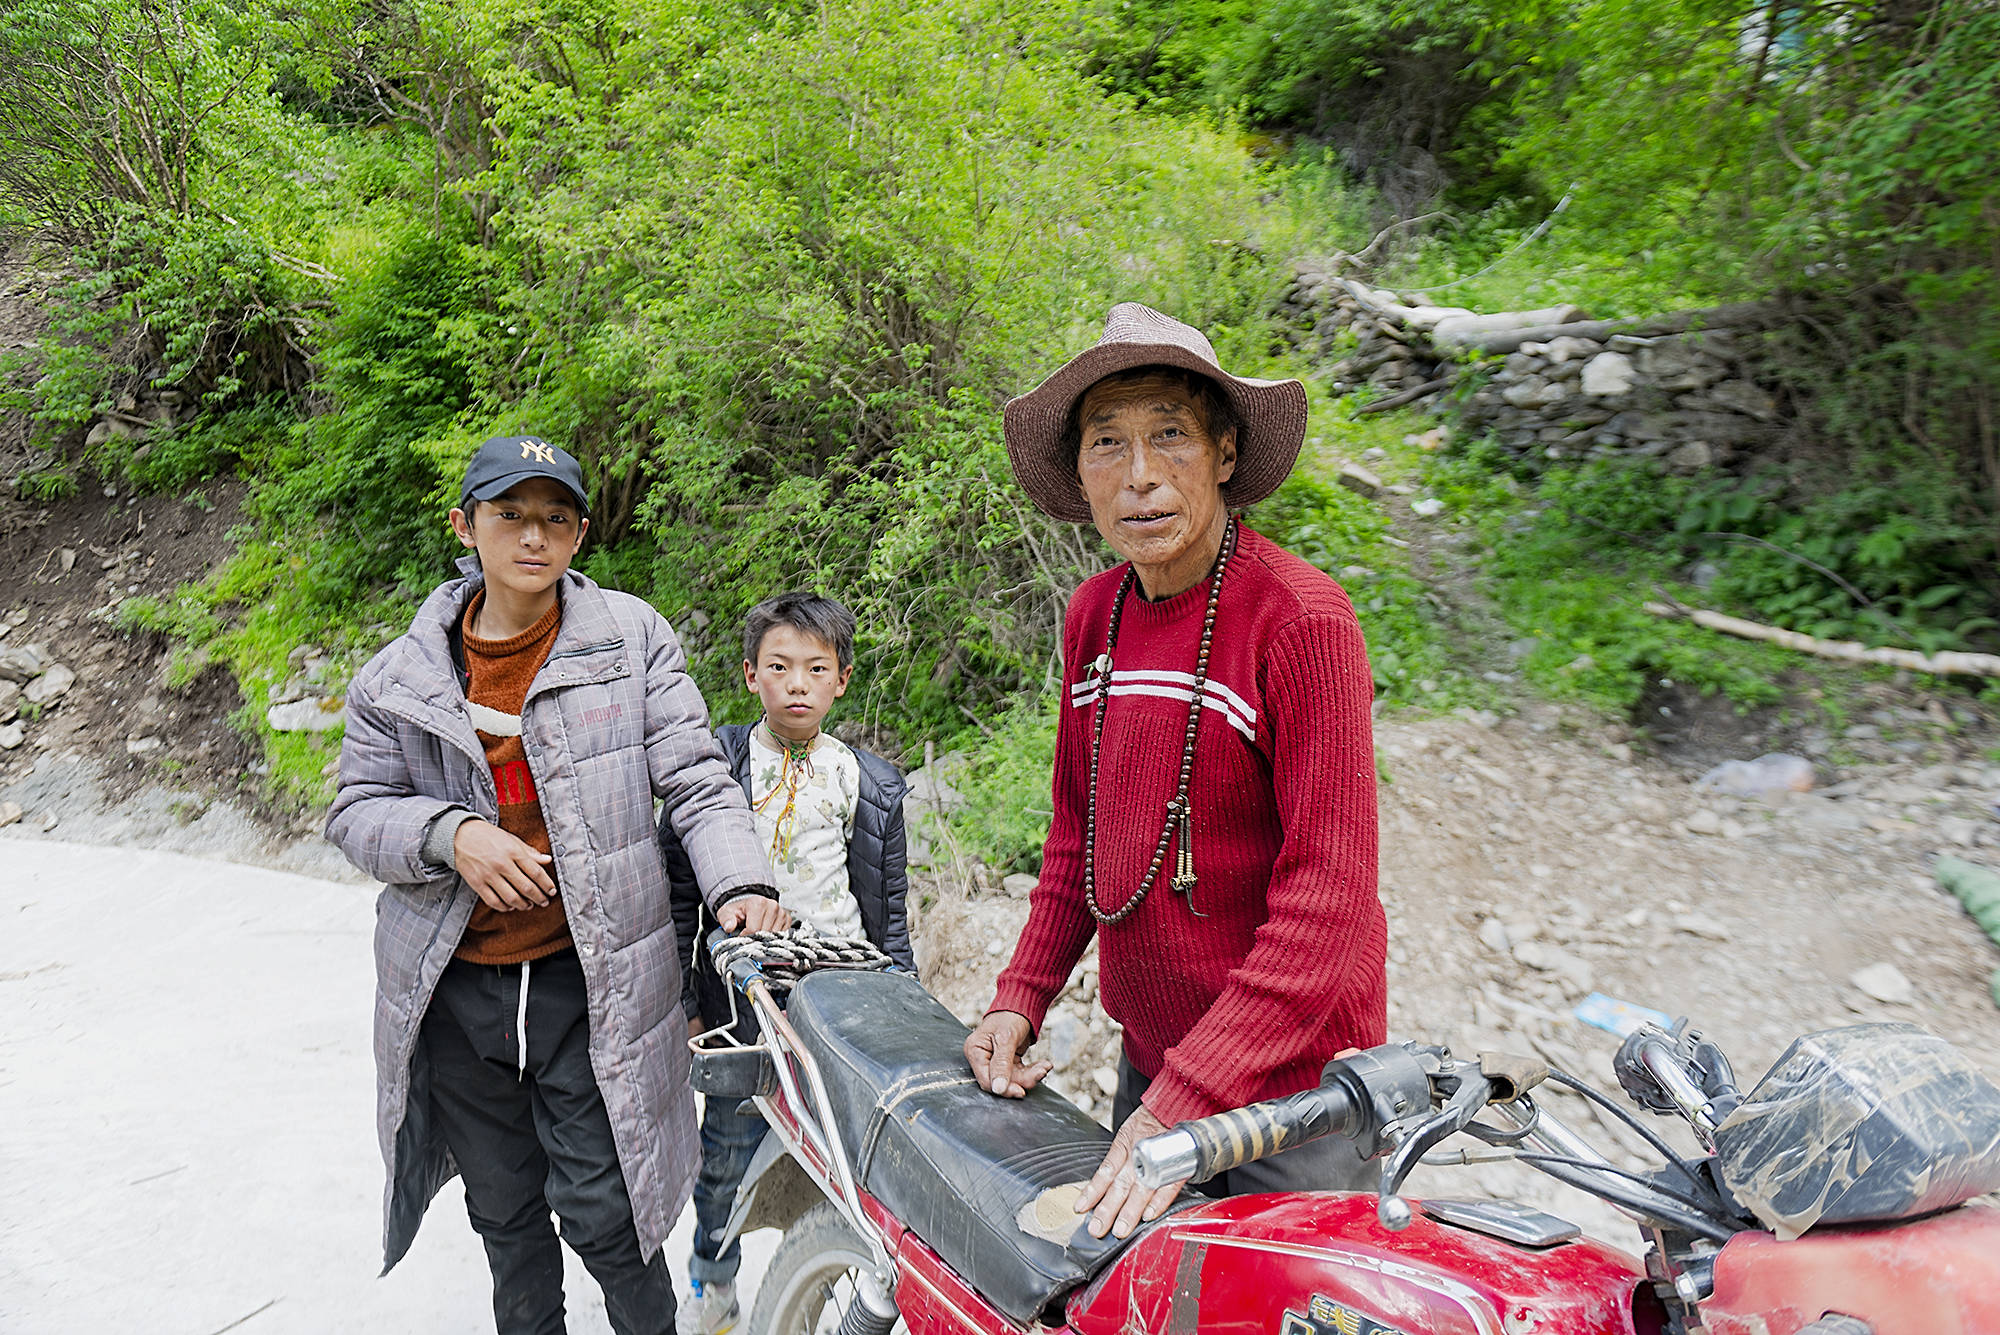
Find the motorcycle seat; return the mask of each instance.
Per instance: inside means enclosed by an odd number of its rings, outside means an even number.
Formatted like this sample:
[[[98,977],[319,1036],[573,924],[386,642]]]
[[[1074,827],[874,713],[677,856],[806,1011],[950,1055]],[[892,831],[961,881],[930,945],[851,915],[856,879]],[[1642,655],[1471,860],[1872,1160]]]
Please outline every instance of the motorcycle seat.
[[[1020,1100],[999,1098],[978,1088],[962,1055],[967,1028],[909,975],[827,971],[805,976],[790,994],[787,1016],[821,1070],[839,1132],[861,1184],[1008,1318],[1022,1325],[1044,1319],[1059,1326],[1061,1299],[1092,1277],[1126,1245],[1115,1238],[1092,1239],[1081,1225],[1063,1243],[1023,1231],[1017,1220],[1023,1208],[1049,1188],[1086,1179],[1097,1169],[1112,1134],[1046,1085]]]

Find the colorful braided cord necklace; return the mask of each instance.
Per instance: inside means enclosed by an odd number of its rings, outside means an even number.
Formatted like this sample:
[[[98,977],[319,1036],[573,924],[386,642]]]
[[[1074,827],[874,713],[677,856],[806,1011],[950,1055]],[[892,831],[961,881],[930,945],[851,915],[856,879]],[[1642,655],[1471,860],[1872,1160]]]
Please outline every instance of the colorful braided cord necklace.
[[[761,815],[782,791],[786,800],[774,821],[774,834],[771,854],[773,862],[782,866],[788,861],[790,844],[796,832],[798,794],[806,779],[814,773],[810,755],[816,738],[799,742],[780,736],[766,722],[763,726],[766,736],[782,754],[782,768],[777,783],[754,808]]]

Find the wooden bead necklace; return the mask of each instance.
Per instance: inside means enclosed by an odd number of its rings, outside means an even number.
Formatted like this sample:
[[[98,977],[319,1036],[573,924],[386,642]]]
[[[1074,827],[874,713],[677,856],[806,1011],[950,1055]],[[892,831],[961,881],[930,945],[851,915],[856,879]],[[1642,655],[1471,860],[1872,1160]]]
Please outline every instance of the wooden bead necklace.
[[[1083,876],[1086,906],[1098,923],[1111,926],[1130,916],[1144,902],[1164,867],[1167,849],[1177,833],[1179,837],[1173,888],[1187,898],[1190,911],[1205,917],[1194,909],[1192,897],[1197,878],[1194,867],[1190,787],[1213,634],[1225,570],[1237,542],[1238,524],[1228,523],[1210,578],[1211,584],[1201,632],[1176,794],[1167,804],[1165,820],[1148,869],[1139,887],[1119,910],[1106,914],[1097,901],[1094,870],[1099,776],[1104,722],[1112,684],[1113,660],[1124,605],[1136,579],[1136,571],[1129,566],[1115,596],[1104,651],[1090,668],[1097,680],[1087,806]]]

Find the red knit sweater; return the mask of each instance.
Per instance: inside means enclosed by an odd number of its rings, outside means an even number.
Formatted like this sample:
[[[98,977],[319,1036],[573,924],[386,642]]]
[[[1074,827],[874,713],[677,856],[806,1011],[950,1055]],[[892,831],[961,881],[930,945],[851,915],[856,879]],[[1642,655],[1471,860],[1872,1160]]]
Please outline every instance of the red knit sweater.
[[[1191,791],[1197,884],[1193,906],[1171,888],[1175,846],[1148,899],[1124,922],[1098,929],[1084,904],[1082,865],[1095,683],[1088,670],[1103,648],[1124,565],[1086,581],[1068,604],[1064,638],[1066,691],[1055,756],[1052,824],[1029,917],[991,1008],[1022,1013],[1036,1028],[1097,929],[1102,1003],[1124,1027],[1125,1055],[1151,1082],[1143,1103],[1167,1124],[1308,1088],[1336,1050],[1384,1042],[1386,925],[1377,890],[1377,833],[1370,709],[1373,683],[1359,626],[1346,593],[1325,574],[1246,528],[1226,573],[1213,639]],[[1176,784],[1208,582],[1156,604],[1127,595],[1103,736],[1095,872],[1099,907],[1116,913],[1144,877]]]

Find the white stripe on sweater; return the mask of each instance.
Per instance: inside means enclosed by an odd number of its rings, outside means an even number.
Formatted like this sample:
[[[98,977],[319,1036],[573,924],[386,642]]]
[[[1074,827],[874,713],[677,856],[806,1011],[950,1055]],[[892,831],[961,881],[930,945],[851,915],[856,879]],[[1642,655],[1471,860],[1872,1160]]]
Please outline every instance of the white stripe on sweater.
[[[1158,670],[1132,669],[1112,672],[1113,693],[1121,693],[1118,687],[1134,685],[1169,685],[1184,688],[1180,698],[1187,699],[1195,680],[1192,673]],[[1204,683],[1204,693],[1211,698],[1212,705],[1226,709],[1238,720],[1255,728],[1258,712],[1241,696],[1223,683],[1210,679]],[[1085,705],[1097,689],[1097,678],[1092,674],[1070,685],[1072,704]]]
[[[1145,682],[1173,684],[1192,688],[1195,679],[1192,673],[1158,670],[1136,669],[1113,671],[1113,685],[1123,682]],[[1254,726],[1257,719],[1257,712],[1244,698],[1223,683],[1210,678],[1205,683],[1205,691],[1222,697],[1243,720]],[[1073,694],[1087,688],[1094,691],[1095,682],[1092,677],[1071,687]]]
[[[1179,686],[1143,681],[1120,680],[1128,675],[1114,672],[1111,696],[1143,695],[1188,702],[1193,699],[1192,676],[1188,678],[1190,686]],[[1232,704],[1229,698],[1212,686],[1204,691],[1203,706],[1221,713],[1228,722],[1248,739],[1254,740],[1255,731],[1254,723],[1245,719]],[[1072,689],[1072,706],[1079,708],[1088,707],[1097,695],[1095,681]]]
[[[522,723],[519,715],[509,714],[475,702],[467,701],[467,711],[475,731],[497,738],[522,736]]]

